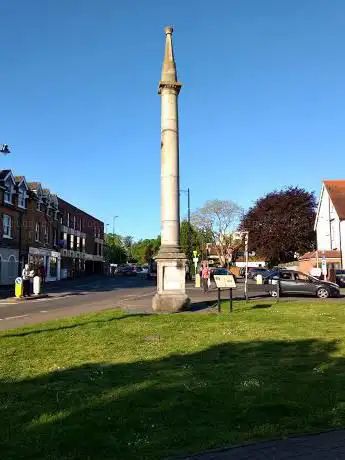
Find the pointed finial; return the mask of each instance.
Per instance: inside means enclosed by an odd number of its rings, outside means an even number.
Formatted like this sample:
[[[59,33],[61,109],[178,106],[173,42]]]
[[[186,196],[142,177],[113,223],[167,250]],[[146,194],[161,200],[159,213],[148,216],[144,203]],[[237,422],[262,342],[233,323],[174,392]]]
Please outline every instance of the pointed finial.
[[[162,69],[162,73],[161,80],[164,81],[177,82],[177,75],[176,68],[173,51],[172,37],[173,29],[170,25],[164,28],[166,36],[165,45],[165,52],[163,64]]]
[[[177,78],[177,74],[175,61],[174,56],[172,40],[173,26],[165,26],[164,31],[166,36],[165,43],[165,50],[161,79],[159,87],[161,89],[164,83],[175,83],[178,87],[178,92],[182,85],[178,82]]]

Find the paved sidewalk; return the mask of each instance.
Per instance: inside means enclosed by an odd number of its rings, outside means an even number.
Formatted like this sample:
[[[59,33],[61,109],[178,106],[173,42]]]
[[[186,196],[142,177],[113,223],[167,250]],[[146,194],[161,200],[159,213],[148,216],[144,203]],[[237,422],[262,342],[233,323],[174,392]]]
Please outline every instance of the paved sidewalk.
[[[182,460],[291,460],[295,459],[300,460],[341,460],[345,459],[345,430],[336,430],[314,435],[295,437],[286,439],[234,447],[185,457]]]

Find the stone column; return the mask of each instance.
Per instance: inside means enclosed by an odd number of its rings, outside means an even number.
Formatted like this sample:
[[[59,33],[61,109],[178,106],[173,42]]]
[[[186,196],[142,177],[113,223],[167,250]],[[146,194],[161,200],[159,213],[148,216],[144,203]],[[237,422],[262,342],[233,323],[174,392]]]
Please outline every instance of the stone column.
[[[190,303],[185,291],[185,271],[186,257],[181,250],[180,244],[179,167],[179,137],[178,114],[178,97],[182,84],[178,81],[172,43],[172,27],[165,27],[166,36],[165,51],[161,80],[159,84],[159,93],[161,97],[161,247],[156,258],[157,264],[157,292],[153,300],[153,309],[157,311],[172,312],[184,309]]]

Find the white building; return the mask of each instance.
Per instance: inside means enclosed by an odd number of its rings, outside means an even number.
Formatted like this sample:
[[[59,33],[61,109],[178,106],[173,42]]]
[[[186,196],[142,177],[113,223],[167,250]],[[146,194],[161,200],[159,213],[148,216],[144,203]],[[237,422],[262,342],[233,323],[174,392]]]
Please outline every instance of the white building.
[[[321,258],[325,255],[328,260],[333,259],[338,267],[345,268],[345,180],[327,180],[323,182],[317,212],[314,229],[316,231],[317,241],[318,257]]]

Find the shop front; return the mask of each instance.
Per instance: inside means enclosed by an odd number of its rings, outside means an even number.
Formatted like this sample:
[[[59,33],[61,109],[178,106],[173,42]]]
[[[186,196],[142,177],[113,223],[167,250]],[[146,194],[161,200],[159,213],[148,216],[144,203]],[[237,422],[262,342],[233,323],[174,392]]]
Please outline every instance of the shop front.
[[[46,282],[60,280],[61,254],[58,252],[47,249],[30,247],[28,261],[32,268],[32,269],[37,270],[42,266],[44,266],[46,277]]]

